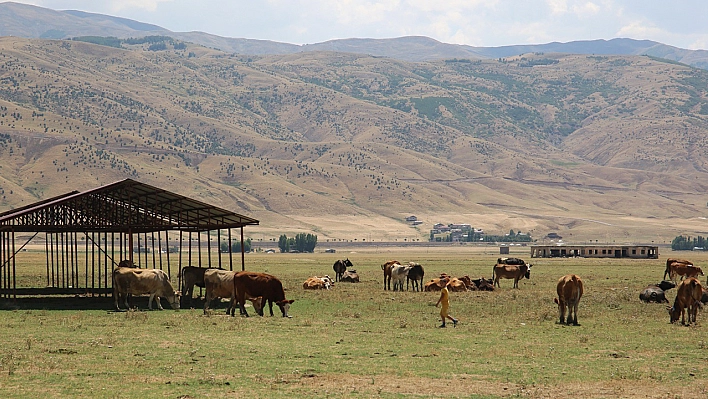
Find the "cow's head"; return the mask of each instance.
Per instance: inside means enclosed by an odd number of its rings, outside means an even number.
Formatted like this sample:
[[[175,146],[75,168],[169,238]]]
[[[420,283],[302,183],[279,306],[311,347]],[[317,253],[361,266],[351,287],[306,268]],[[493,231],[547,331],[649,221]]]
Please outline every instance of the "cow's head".
[[[295,300],[281,300],[276,302],[276,304],[280,307],[283,317],[292,317],[288,315],[288,311],[290,306],[294,301]]]
[[[525,270],[524,276],[526,279],[530,279],[530,272],[532,265],[527,263],[525,266],[526,266],[526,272]]]
[[[258,315],[263,316],[263,296],[259,296],[255,298],[249,298],[249,300],[252,304],[254,309]]]
[[[344,265],[347,267],[353,267],[353,265],[351,261],[348,258],[344,260]]]
[[[681,310],[679,310],[676,306],[668,307],[667,305],[667,310],[670,316],[670,323],[673,323],[677,321],[681,315]]]
[[[169,302],[173,309],[178,310],[180,309],[180,302],[181,292],[179,291],[175,291],[172,296],[170,296],[167,298]]]
[[[656,285],[659,288],[664,291],[666,291],[668,290],[676,287],[676,284],[671,281],[663,280],[662,282]]]

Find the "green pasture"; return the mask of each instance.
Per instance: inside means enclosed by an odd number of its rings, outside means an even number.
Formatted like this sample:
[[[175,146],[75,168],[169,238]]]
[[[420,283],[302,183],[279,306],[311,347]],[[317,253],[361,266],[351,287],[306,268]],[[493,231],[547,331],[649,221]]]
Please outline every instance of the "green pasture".
[[[519,289],[512,289],[512,280],[502,280],[498,291],[452,293],[450,313],[461,321],[457,328],[439,329],[438,293],[383,291],[380,264],[389,259],[420,262],[426,269],[426,281],[444,272],[456,276],[489,277],[497,255],[491,250],[462,248],[399,250],[304,254],[247,254],[247,269],[275,274],[285,283],[287,298],[296,300],[289,311],[293,318],[269,317],[227,317],[221,308],[204,317],[201,308],[169,311],[147,311],[147,297],[135,298],[138,311],[114,312],[111,298],[25,298],[0,301],[0,398],[55,397],[128,398],[173,398],[414,397],[470,397],[474,398],[535,397],[613,398],[618,397],[708,397],[708,320],[700,312],[696,326],[671,325],[664,305],[639,303],[638,294],[645,285],[661,281],[666,255],[657,260],[534,259],[530,280],[521,280]],[[568,272],[580,275],[586,285],[578,316],[580,327],[557,324],[557,307],[553,302],[557,279]],[[336,258],[350,258],[362,280],[359,284],[337,283],[331,291],[304,291],[301,284],[308,276],[330,274]],[[39,287],[46,280],[43,254],[29,252],[18,255],[18,285]],[[691,253],[669,253],[703,264],[708,257]],[[511,255],[529,259],[525,252]],[[667,295],[673,301],[675,289]]]

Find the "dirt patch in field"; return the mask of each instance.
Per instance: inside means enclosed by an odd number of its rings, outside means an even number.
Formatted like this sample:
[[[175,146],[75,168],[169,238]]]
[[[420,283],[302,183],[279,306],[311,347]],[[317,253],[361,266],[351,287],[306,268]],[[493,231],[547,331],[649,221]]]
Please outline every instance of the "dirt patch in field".
[[[455,375],[449,380],[416,377],[384,376],[327,375],[302,375],[287,382],[291,389],[305,388],[314,392],[333,394],[374,395],[388,394],[439,397],[468,397],[472,395],[497,396],[502,397],[519,396],[531,398],[606,398],[610,397],[637,398],[708,398],[708,381],[699,381],[683,386],[668,386],[649,381],[622,381],[575,383],[567,383],[557,386],[523,385],[491,381],[484,376],[466,375]]]

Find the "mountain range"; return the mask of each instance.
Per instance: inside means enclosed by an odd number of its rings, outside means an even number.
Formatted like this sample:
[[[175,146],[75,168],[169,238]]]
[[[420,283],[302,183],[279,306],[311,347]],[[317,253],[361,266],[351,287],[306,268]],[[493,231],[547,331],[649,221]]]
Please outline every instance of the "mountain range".
[[[552,231],[574,242],[668,242],[678,234],[706,234],[708,155],[708,71],[654,55],[578,54],[539,51],[508,56],[430,55],[445,49],[472,50],[413,37],[380,41],[347,40],[328,42],[328,48],[267,53],[284,44],[262,41],[242,41],[257,50],[243,52],[195,42],[150,25],[112,17],[5,3],[0,4],[1,35],[0,42],[0,208],[16,207],[76,189],[87,189],[129,177],[255,217],[262,223],[246,232],[256,240],[276,240],[281,233],[314,232],[320,240],[425,241],[433,223],[468,223],[495,235],[517,230],[541,239]],[[390,41],[409,42],[420,49],[417,61],[374,52],[403,47]],[[603,43],[618,47],[647,46],[652,42],[617,40]],[[425,223],[413,226],[404,220],[412,214]],[[104,41],[97,37],[134,38]]]
[[[14,2],[0,3],[0,36],[13,36],[31,38],[62,39],[83,36],[111,36],[119,38],[141,37],[151,35],[167,35],[177,39],[233,53],[252,55],[270,55],[317,51],[327,51],[353,53],[387,57],[412,62],[437,60],[454,58],[493,59],[529,53],[555,53],[613,55],[648,55],[667,59],[708,70],[708,51],[683,49],[648,40],[621,39],[576,41],[565,43],[554,42],[545,44],[492,47],[480,47],[443,43],[427,37],[414,36],[386,39],[350,39],[332,40],[319,43],[300,45],[263,40],[223,37],[202,32],[174,32],[158,26],[128,19],[73,10],[58,11]]]

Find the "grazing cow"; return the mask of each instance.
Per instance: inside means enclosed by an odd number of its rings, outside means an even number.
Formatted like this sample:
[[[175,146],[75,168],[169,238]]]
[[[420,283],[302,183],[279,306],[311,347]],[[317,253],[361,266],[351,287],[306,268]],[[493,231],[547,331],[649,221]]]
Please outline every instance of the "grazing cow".
[[[384,290],[391,290],[391,270],[393,266],[397,264],[400,265],[400,264],[401,263],[396,260],[390,260],[386,262],[381,266],[381,267],[383,271],[384,285]]]
[[[657,284],[650,285],[643,289],[639,296],[640,300],[644,302],[668,303],[669,302],[665,297],[665,291],[675,287],[676,286],[673,282],[669,281],[662,281],[661,283]]]
[[[682,325],[685,325],[685,313],[688,308],[688,325],[692,322],[696,323],[696,319],[698,308],[702,306],[701,299],[702,299],[703,291],[701,284],[696,278],[690,277],[681,282],[677,289],[677,294],[674,303],[672,307],[666,307],[670,315],[670,322],[673,323],[677,321],[680,315],[682,320]]]
[[[672,281],[676,281],[676,276],[682,276],[681,279],[691,277],[697,278],[698,275],[704,275],[701,268],[699,266],[695,266],[691,264],[687,264],[674,262],[669,265],[670,272],[669,275]]]
[[[335,272],[335,281],[341,281],[342,278],[344,273],[345,272],[347,267],[353,267],[353,264],[348,258],[344,260],[338,260],[334,263],[333,268]]]
[[[152,310],[152,303],[155,298],[159,309],[164,310],[160,302],[160,297],[166,297],[173,309],[180,309],[180,295],[179,291],[175,291],[170,283],[169,278],[165,272],[159,269],[141,269],[122,267],[114,269],[113,276],[113,287],[114,303],[116,310],[120,310],[119,303],[120,294],[124,296],[126,308],[129,308],[127,298],[128,294],[136,295],[149,294],[149,309]]]
[[[559,314],[559,321],[562,325],[565,320],[565,310],[568,309],[567,324],[578,325],[577,318],[578,305],[583,293],[583,283],[579,276],[573,274],[569,274],[560,278],[557,284],[557,290],[558,298],[554,298],[554,302],[558,304]]]
[[[670,265],[673,263],[681,263],[689,265],[693,265],[693,262],[683,259],[672,258],[668,258],[666,261],[666,268],[664,273],[663,280],[666,280],[667,276],[670,276],[670,272],[671,270]]]
[[[188,299],[191,305],[193,298],[193,294],[194,286],[205,288],[205,271],[212,268],[205,268],[190,266],[182,267],[181,273],[182,279],[182,299]],[[219,268],[219,270],[225,270],[220,268]]]
[[[403,284],[406,279],[408,274],[412,267],[409,265],[404,266],[399,264],[394,264],[391,269],[391,278],[393,281],[393,291],[399,291],[397,290],[403,291]]]
[[[518,265],[496,264],[493,269],[493,274],[492,274],[495,286],[500,287],[499,280],[500,278],[509,279],[514,279],[513,287],[518,289],[518,281],[524,277],[530,280],[530,270],[532,265],[528,264],[522,265]]]
[[[211,303],[217,298],[229,298],[230,301],[226,311],[227,316],[230,312],[233,315],[235,311],[234,301],[235,297],[233,279],[235,272],[214,268],[203,268],[204,272],[203,275],[204,285],[206,290],[205,293],[204,314],[208,314],[208,310]],[[251,301],[255,311],[262,316],[262,297],[254,298],[248,298]]]
[[[701,303],[705,304],[708,303],[708,291],[706,288],[702,288],[702,292]]]
[[[277,304],[281,311],[283,317],[289,317],[288,312],[290,306],[295,300],[286,300],[282,282],[274,276],[264,273],[245,271],[241,271],[234,274],[234,289],[237,301],[242,315],[248,316],[244,306],[246,296],[254,297],[263,296],[263,305],[267,300],[269,305],[270,315],[273,316],[273,310],[272,305],[274,301]]]
[[[359,275],[355,272],[357,271],[352,269],[350,270],[345,271],[341,279],[341,282],[347,282],[356,283],[360,282],[360,280]]]
[[[411,281],[413,291],[422,291],[423,287],[424,269],[419,263],[409,262],[409,266],[412,266],[408,273],[406,283],[406,290],[408,290],[408,286]]]
[[[315,276],[307,279],[303,284],[303,288],[312,290],[325,289],[330,289],[333,284],[329,276],[319,277]]]

